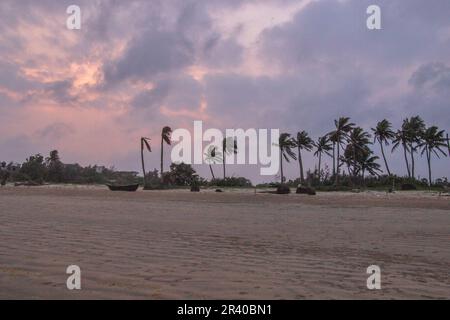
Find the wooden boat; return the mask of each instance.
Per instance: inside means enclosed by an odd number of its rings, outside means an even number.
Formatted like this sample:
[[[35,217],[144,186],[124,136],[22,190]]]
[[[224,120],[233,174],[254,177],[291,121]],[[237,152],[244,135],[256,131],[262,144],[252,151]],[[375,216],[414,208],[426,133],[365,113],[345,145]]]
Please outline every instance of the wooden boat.
[[[136,191],[139,187],[139,184],[125,185],[113,185],[107,184],[109,190],[114,191],[121,191],[132,192]]]

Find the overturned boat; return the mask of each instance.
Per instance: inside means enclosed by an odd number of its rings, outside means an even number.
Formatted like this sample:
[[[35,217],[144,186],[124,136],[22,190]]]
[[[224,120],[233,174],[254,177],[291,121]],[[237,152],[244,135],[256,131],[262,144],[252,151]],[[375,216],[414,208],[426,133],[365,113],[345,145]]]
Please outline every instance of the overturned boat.
[[[107,184],[107,187],[112,191],[121,191],[132,192],[136,191],[139,187],[139,184],[123,185],[115,185]]]

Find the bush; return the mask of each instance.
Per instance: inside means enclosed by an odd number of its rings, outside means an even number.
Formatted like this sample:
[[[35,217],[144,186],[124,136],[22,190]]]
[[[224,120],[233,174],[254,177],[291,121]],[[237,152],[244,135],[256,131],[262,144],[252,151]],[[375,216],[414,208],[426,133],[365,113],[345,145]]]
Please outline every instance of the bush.
[[[276,193],[279,194],[288,194],[290,193],[290,189],[288,185],[284,184],[280,184],[277,188],[277,189]]]

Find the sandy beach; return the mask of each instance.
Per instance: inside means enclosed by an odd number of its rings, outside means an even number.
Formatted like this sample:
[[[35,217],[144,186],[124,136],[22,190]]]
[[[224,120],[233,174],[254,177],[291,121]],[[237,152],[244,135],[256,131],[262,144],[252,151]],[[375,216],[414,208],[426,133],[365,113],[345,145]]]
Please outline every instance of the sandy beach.
[[[351,193],[320,193],[316,196],[262,194],[250,189],[215,193],[211,190],[193,194],[185,190],[126,193],[113,193],[101,187],[9,187],[0,188],[0,299],[115,299],[349,299],[407,299],[450,298],[450,198],[426,192],[411,192],[388,194],[379,192]],[[74,264],[81,267],[83,289],[70,291],[66,287],[66,267]],[[366,268],[374,264],[381,267],[381,290],[368,290],[366,286]]]

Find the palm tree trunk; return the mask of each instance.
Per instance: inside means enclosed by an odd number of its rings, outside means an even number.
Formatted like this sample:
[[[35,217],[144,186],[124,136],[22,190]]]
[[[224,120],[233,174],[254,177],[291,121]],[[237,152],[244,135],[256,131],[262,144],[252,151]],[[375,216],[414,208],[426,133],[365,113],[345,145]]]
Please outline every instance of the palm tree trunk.
[[[321,181],[321,151],[319,154],[318,172],[318,175],[319,185]]]
[[[282,185],[284,181],[283,166],[283,160],[282,151],[280,147],[280,167],[281,179],[281,183]]]
[[[215,177],[211,164],[209,166],[211,173],[213,181],[214,179],[215,181]]]
[[[410,168],[409,169],[409,164],[407,156],[406,146],[407,145],[403,144],[404,156],[406,164],[407,171],[408,175],[408,177],[411,177]]]
[[[429,178],[428,183],[429,181],[429,187],[431,187],[432,180],[431,179],[431,149],[430,151],[427,147],[426,152],[428,166],[428,170]]]
[[[411,176],[414,180],[415,179],[415,175],[414,168],[415,170],[414,154],[413,146],[411,143],[410,147],[411,161]]]
[[[160,170],[161,178],[163,178],[163,145],[164,141],[162,137],[161,140],[161,155],[160,166]]]
[[[225,181],[226,175],[225,160],[225,151],[223,151],[223,160],[222,158],[223,162],[222,160],[223,164],[223,178]]]
[[[382,154],[386,168],[387,171],[389,176],[391,176],[391,173],[389,168],[388,165],[385,155],[383,145],[381,141],[379,141],[381,149]]]
[[[337,174],[336,173],[335,162],[335,142],[333,142],[333,150],[332,154],[333,162],[333,175]]]
[[[337,146],[337,153],[336,166],[336,170],[335,185],[337,186],[339,183],[340,164],[339,162],[340,154],[340,144],[338,141]]]
[[[146,173],[144,159],[144,151],[143,153],[144,149],[143,142],[141,142],[141,157],[142,167],[143,175],[143,179],[144,189],[146,185]]]
[[[301,151],[300,147],[298,147],[299,164],[300,174],[300,180],[303,185],[304,182],[304,176],[302,160]]]

